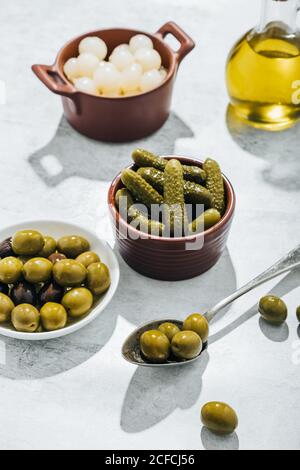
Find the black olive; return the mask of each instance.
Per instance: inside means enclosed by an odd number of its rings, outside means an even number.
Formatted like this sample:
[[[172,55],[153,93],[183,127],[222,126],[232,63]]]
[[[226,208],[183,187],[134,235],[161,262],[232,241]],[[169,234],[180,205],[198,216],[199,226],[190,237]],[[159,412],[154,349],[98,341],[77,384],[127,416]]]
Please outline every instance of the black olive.
[[[12,249],[12,237],[10,237],[0,243],[0,258],[2,258],[2,259],[7,257],[14,256],[14,253]]]
[[[10,295],[11,299],[15,305],[26,304],[30,304],[34,306],[36,306],[37,302],[37,297],[36,292],[34,286],[33,286],[25,281],[21,281],[13,287]]]
[[[54,264],[57,262],[58,262],[64,259],[68,259],[67,258],[64,254],[60,253],[52,253],[54,254],[50,255],[48,259]]]
[[[53,281],[49,281],[51,282],[46,283],[39,292],[38,297],[38,302],[40,306],[42,306],[47,303],[50,302],[60,303],[64,295],[64,288],[60,286]]]
[[[0,283],[0,293],[2,293],[6,295],[8,295],[9,291],[9,286],[6,284]]]

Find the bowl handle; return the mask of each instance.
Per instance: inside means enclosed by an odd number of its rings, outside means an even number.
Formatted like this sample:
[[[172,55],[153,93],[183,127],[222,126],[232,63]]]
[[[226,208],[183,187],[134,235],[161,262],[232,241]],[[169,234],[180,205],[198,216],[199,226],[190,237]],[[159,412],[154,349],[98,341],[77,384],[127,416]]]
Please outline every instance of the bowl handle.
[[[77,98],[77,91],[72,84],[68,82],[59,74],[54,66],[51,66],[36,64],[32,66],[32,70],[42,83],[52,92],[56,94],[70,98],[74,102],[76,109],[77,114],[79,114],[79,104]]]
[[[172,34],[179,42],[181,46],[177,52],[175,52],[177,59],[179,65],[188,53],[189,54],[195,47],[195,43],[190,36],[185,33],[175,22],[168,22],[160,28],[155,35],[163,39],[169,34]]]

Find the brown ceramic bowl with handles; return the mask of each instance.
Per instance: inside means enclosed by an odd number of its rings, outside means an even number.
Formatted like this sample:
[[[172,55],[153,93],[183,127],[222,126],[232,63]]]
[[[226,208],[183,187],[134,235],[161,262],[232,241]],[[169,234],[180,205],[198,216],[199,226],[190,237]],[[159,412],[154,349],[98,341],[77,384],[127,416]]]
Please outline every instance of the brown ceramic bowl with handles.
[[[32,70],[42,82],[54,93],[62,96],[64,112],[69,123],[79,132],[91,138],[102,141],[123,142],[140,139],[151,134],[160,128],[168,118],[170,111],[173,89],[179,65],[184,58],[195,46],[193,40],[175,23],[169,22],[153,35],[139,31],[127,29],[112,29],[90,32],[74,39],[67,43],[60,51],[54,65],[50,66],[42,65],[33,65]],[[163,66],[169,71],[165,80],[157,89],[135,96],[115,98],[94,96],[76,90],[73,84],[65,77],[63,69],[64,65],[69,58],[78,56],[78,49],[80,41],[88,36],[97,36],[106,42],[109,56],[115,47],[123,43],[128,43],[135,34],[145,34],[152,39],[155,49],[161,54]],[[175,53],[163,39],[169,34],[173,35],[180,43],[180,49]]]
[[[144,234],[140,238],[141,233],[120,216],[115,203],[115,197],[118,190],[124,187],[120,173],[111,184],[108,195],[108,203],[117,245],[121,255],[128,265],[141,274],[155,279],[169,281],[176,281],[189,279],[204,273],[216,264],[225,249],[234,214],[236,202],[234,190],[228,179],[223,175],[226,197],[226,211],[220,222],[207,231],[187,237],[177,238],[168,238]],[[197,160],[179,156],[165,156],[169,159],[175,158],[185,165],[193,165],[202,167],[203,163]],[[135,164],[128,168],[136,169]]]

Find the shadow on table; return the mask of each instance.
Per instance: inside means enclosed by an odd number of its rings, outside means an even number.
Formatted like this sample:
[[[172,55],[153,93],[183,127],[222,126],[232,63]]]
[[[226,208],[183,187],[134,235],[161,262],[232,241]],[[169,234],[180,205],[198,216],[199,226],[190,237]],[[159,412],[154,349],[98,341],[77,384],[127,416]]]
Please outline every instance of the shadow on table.
[[[234,433],[230,435],[218,435],[213,433],[207,428],[203,426],[201,433],[201,439],[203,446],[205,450],[216,451],[235,451],[239,450],[239,439],[237,433]]]
[[[201,392],[202,386],[202,378],[209,362],[209,356],[206,350],[202,355],[198,362],[189,365],[166,369],[146,368],[138,368],[131,381],[127,391],[122,410],[121,421],[121,428],[128,433],[135,433],[143,431],[157,424],[170,415],[176,408],[187,409],[193,406],[197,401]]]
[[[234,141],[244,150],[256,156],[265,160],[269,163],[268,167],[262,173],[263,178],[267,183],[275,186],[287,191],[300,191],[300,180],[299,176],[300,172],[299,144],[300,138],[300,123],[289,129],[279,132],[270,132],[257,129],[246,124],[237,118],[231,107],[228,107],[226,119],[228,129]]]
[[[29,157],[29,162],[39,177],[50,187],[56,186],[72,176],[77,176],[91,180],[106,181],[111,181],[116,175],[120,171],[131,163],[131,152],[136,147],[145,148],[160,154],[173,154],[176,140],[182,138],[190,138],[194,135],[191,129],[181,120],[179,116],[172,112],[168,120],[160,130],[151,136],[135,142],[121,144],[105,143],[92,140],[76,132],[63,116],[52,140],[44,147],[38,150]]]
[[[131,323],[137,326],[148,321],[166,317],[171,315],[182,319],[193,311],[205,311],[209,305],[215,298],[216,302],[234,290],[236,286],[235,273],[227,250],[220,261],[213,269],[201,276],[188,281],[176,282],[163,282],[150,279],[138,274],[126,265],[118,253],[121,273],[119,287],[113,301],[98,318],[85,328],[68,336],[48,341],[36,342],[21,341],[4,337],[0,339],[5,343],[6,355],[6,361],[4,365],[0,363],[0,374],[11,379],[29,380],[45,377],[50,377],[71,369],[85,362],[103,348],[111,337],[115,329],[118,315],[122,316]],[[216,298],[215,287],[215,282],[221,287]]]

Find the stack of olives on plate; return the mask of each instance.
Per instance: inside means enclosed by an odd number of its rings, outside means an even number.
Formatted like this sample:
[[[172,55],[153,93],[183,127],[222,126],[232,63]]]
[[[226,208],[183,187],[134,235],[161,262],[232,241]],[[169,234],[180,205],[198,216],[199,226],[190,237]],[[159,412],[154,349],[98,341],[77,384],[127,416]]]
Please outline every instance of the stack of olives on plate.
[[[122,216],[136,228],[142,232],[157,236],[172,237],[180,237],[202,232],[211,228],[217,224],[225,214],[226,208],[226,197],[223,176],[219,164],[214,160],[209,158],[205,160],[203,167],[183,164],[176,158],[168,160],[142,149],[135,149],[132,155],[136,168],[123,170],[121,177],[124,187],[116,193],[116,205]]]
[[[170,361],[175,362],[179,362],[196,358],[202,351],[204,342],[206,344],[209,334],[209,326],[205,317],[195,313],[186,318],[183,324],[182,331],[178,326],[173,323],[169,322],[162,323],[157,330],[149,330],[144,332],[140,338],[140,348],[143,358],[149,362],[154,363],[164,363]]]
[[[64,236],[57,241],[49,236],[44,236],[36,230],[22,230],[0,244],[0,323],[11,323],[17,331],[30,333],[62,329],[72,320],[80,318],[89,313],[97,297],[105,293],[110,285],[110,275],[108,267],[102,262],[97,254],[91,251],[89,242],[81,236]]]

